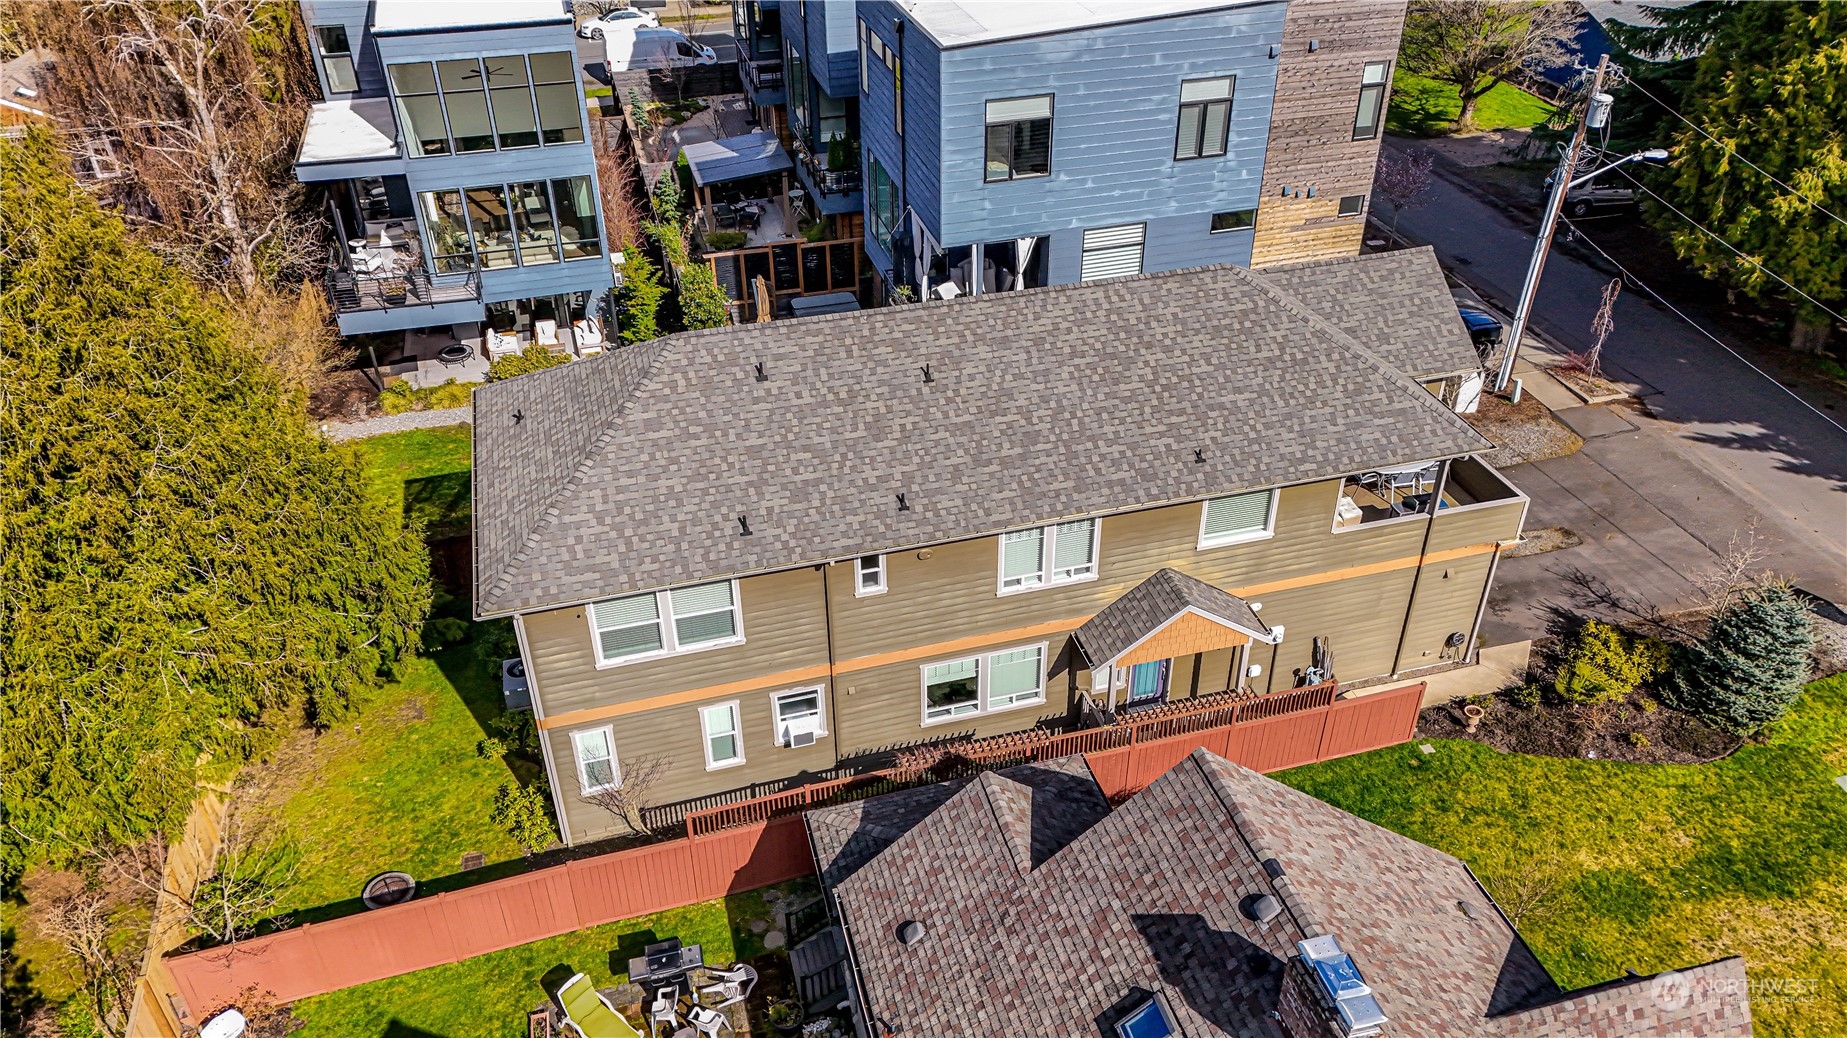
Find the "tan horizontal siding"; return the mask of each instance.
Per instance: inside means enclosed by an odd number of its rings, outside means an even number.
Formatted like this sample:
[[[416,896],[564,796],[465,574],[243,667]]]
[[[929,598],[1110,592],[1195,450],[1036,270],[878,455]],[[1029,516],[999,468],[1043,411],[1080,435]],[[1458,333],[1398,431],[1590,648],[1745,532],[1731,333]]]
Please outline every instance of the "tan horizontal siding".
[[[1485,542],[1511,540],[1519,536],[1525,500],[1516,498],[1505,501],[1473,506],[1462,509],[1446,509],[1439,511],[1435,518],[1429,543],[1429,551],[1438,552],[1453,548]]]
[[[1472,629],[1491,566],[1492,555],[1481,555],[1424,567],[1417,589],[1415,603],[1405,628],[1398,670],[1410,670],[1463,657],[1469,648],[1466,644],[1445,654],[1445,641],[1452,633],[1461,632],[1465,638]]]

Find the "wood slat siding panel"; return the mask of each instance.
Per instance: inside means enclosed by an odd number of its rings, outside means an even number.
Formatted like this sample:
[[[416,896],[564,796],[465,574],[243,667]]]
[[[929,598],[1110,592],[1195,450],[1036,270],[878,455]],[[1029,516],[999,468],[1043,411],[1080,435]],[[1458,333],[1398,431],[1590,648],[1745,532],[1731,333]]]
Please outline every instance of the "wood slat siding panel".
[[[1326,716],[1325,710],[1288,715],[1243,725],[1236,762],[1259,772],[1277,771],[1315,761],[1319,750]]]
[[[1352,131],[1364,63],[1395,60],[1407,5],[1405,0],[1294,0],[1288,6],[1266,157],[1252,259],[1255,267],[1358,253],[1364,231],[1361,218],[1338,219],[1333,216],[1341,195],[1369,194],[1380,140],[1353,141]],[[1281,197],[1282,186],[1316,187],[1316,198]],[[1317,40],[1320,48],[1310,53],[1308,41]]]
[[[1424,566],[1404,634],[1399,669],[1404,671],[1445,662],[1445,641],[1452,632],[1461,632],[1466,637],[1472,629],[1491,566],[1492,555],[1481,555],[1446,563]],[[1451,657],[1468,652],[1467,644],[1451,653]]]
[[[1475,544],[1514,539],[1519,536],[1526,503],[1522,497],[1499,502],[1479,504],[1460,510],[1444,509],[1436,515],[1428,549],[1433,552]]]
[[[652,661],[598,669],[584,608],[576,607],[524,614],[530,660],[547,717],[574,710],[826,663],[827,655],[826,627],[818,572],[811,567],[743,578],[738,582],[745,644],[684,654]]]
[[[1136,663],[1192,656],[1200,653],[1242,645],[1250,641],[1247,636],[1201,616],[1187,615],[1178,619],[1119,660],[1120,665],[1132,665]]]

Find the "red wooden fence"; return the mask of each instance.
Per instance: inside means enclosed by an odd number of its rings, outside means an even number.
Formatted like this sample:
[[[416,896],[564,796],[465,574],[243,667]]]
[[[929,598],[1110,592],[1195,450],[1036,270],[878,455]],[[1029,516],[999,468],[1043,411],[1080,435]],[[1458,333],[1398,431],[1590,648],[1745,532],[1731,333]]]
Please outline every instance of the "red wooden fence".
[[[662,911],[812,874],[814,869],[802,820],[791,814],[682,839],[585,859],[353,916],[303,926],[229,946],[162,959],[196,1021],[205,1019],[252,987],[282,1003],[603,924]],[[1131,726],[1086,730],[1027,747],[1029,760],[1051,752],[1082,752],[1105,795],[1115,800],[1145,787],[1200,746],[1258,771],[1272,771],[1391,745],[1412,738],[1424,687],[1419,684],[1356,699],[1334,700],[1318,688],[1295,690],[1309,706],[1280,714],[1277,707],[1235,711],[1229,722],[1193,729],[1185,721],[1194,715],[1217,721],[1205,711],[1179,712]],[[863,797],[895,786],[889,777],[860,776],[778,795],[774,808]]]

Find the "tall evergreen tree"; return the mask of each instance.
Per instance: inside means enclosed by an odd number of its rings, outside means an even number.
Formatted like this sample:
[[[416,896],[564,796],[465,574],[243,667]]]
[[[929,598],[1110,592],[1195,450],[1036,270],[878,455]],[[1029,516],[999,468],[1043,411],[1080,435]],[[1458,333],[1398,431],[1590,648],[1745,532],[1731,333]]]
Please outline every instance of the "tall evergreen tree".
[[[425,550],[364,489],[353,452],[324,443],[257,360],[234,340],[240,332],[219,304],[132,237],[78,188],[48,133],[0,142],[0,541],[0,666],[7,690],[0,700],[0,871],[169,830],[185,817],[199,779],[243,759],[292,706],[323,722],[338,717],[416,644],[430,597]]]
[[[1754,732],[1780,717],[1800,693],[1810,670],[1809,653],[1813,644],[1812,621],[1803,602],[1788,585],[1774,584],[1748,591],[1714,616],[1707,638],[1680,650],[1671,687],[1672,705],[1701,716],[1721,727],[1740,734]]]
[[[1744,255],[1657,205],[1652,213],[1680,255],[1707,274],[1722,277],[1752,297],[1786,301],[1793,309],[1791,345],[1815,351],[1826,345],[1831,322],[1824,311],[1764,272],[1766,268],[1836,313],[1847,303],[1847,173],[1847,0],[1817,0],[1811,3],[1765,2],[1701,10],[1669,41],[1711,39],[1696,65],[1680,111],[1714,140],[1676,120],[1675,161],[1657,190],[1672,205]]]

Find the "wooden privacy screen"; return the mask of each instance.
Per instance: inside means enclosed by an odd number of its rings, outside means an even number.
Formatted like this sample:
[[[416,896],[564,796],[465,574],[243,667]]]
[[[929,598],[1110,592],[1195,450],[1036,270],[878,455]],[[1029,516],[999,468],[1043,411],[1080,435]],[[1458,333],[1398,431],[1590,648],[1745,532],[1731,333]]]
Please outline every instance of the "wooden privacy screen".
[[[195,1020],[205,1020],[251,987],[282,1003],[536,941],[580,929],[662,911],[813,874],[814,867],[801,816],[792,816],[576,861],[353,916],[303,926],[224,947],[169,957],[162,961]],[[1085,758],[1105,795],[1114,800],[1143,788],[1200,747],[1259,771],[1274,771],[1391,745],[1413,737],[1424,686],[1419,684],[1299,711],[1088,752]]]

